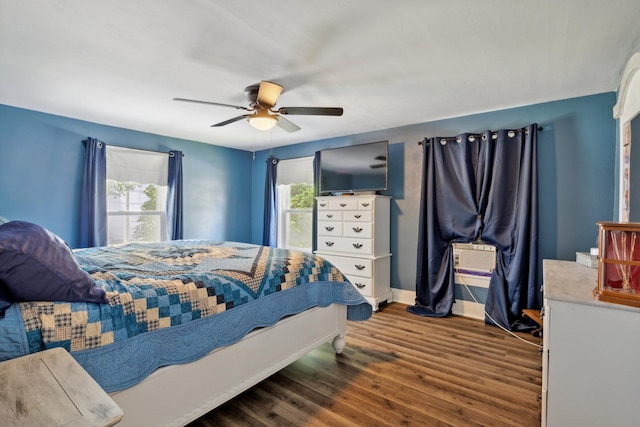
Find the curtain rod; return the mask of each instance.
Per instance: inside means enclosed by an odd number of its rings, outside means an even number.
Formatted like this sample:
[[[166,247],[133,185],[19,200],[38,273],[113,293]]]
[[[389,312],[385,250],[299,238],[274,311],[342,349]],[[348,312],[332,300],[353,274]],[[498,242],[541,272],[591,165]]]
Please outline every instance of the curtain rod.
[[[134,150],[163,154],[167,154],[171,157],[174,157],[175,155],[172,151],[168,152],[154,150],[138,148],[129,147],[120,145],[112,144],[107,144],[101,141],[97,141],[101,144],[104,144],[110,146],[121,148],[124,148]],[[82,143],[84,143],[88,140],[83,140]],[[183,152],[182,157],[184,157],[185,156]]]
[[[443,140],[445,143],[451,141],[456,141],[458,137],[446,137],[440,139],[441,143]],[[484,135],[482,134],[469,134],[470,142],[473,142],[474,139],[470,139],[475,137],[480,138]],[[509,132],[519,133],[523,132],[522,128],[517,130],[510,130]],[[492,138],[495,139],[497,138],[497,133],[493,132],[495,133],[492,133]],[[537,131],[542,131],[544,127],[539,127],[538,126]],[[418,141],[418,145],[423,145],[423,141]]]

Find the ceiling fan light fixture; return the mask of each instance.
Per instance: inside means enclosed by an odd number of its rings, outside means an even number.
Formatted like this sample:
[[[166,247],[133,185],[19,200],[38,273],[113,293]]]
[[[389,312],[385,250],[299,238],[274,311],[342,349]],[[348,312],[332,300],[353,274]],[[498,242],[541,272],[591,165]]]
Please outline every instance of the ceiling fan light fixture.
[[[277,117],[249,117],[248,120],[251,125],[256,129],[261,130],[268,130],[274,127],[277,121]]]
[[[269,114],[268,109],[259,109],[256,113],[252,115],[247,119],[250,124],[256,129],[261,130],[269,130],[275,126],[278,120],[277,116]]]
[[[284,88],[278,84],[262,80],[259,84],[252,85],[245,88],[245,94],[248,100],[249,107],[183,98],[174,98],[175,101],[179,101],[234,108],[248,112],[248,114],[243,114],[221,122],[211,125],[211,127],[221,127],[246,119],[252,127],[258,130],[271,130],[276,124],[281,129],[289,133],[299,131],[300,127],[285,117],[289,115],[330,116],[342,116],[344,110],[339,107],[285,107],[275,108],[276,103]]]

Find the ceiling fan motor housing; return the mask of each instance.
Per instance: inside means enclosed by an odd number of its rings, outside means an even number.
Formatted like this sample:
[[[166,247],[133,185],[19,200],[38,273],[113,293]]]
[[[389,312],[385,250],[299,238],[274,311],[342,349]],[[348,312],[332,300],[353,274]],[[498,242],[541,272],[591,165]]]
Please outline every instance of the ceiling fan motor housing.
[[[259,84],[255,84],[253,85],[247,86],[244,91],[244,95],[245,95],[250,105],[254,106],[257,102],[257,97],[259,89]]]

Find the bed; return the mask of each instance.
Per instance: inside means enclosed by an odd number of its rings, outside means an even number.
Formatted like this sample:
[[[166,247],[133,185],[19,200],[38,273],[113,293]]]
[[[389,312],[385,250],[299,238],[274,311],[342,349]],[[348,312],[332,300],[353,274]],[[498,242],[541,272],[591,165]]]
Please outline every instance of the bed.
[[[0,320],[0,361],[55,347],[66,348],[80,364],[112,397],[125,413],[120,425],[185,425],[274,373],[320,345],[331,341],[337,354],[345,347],[346,320],[365,320],[371,316],[371,307],[333,265],[316,255],[235,242],[190,240],[71,250],[54,234],[34,224],[14,221],[0,226],[0,303],[5,315]]]

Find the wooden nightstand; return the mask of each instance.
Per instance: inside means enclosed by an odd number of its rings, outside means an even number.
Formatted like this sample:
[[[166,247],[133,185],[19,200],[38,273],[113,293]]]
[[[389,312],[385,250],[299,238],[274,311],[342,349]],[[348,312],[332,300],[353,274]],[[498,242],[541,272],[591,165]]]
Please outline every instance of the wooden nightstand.
[[[124,415],[122,411],[109,396],[75,360],[67,351],[61,348],[55,348],[0,363],[0,423],[4,426],[46,427],[57,426],[111,426],[118,423]]]

